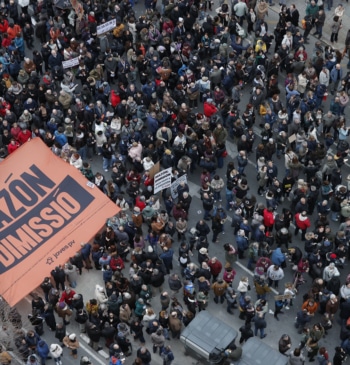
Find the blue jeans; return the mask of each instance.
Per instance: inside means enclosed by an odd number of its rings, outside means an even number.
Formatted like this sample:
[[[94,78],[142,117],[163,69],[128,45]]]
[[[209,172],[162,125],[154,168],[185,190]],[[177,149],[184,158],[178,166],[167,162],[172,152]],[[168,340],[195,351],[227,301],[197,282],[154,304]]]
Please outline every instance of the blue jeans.
[[[256,337],[258,333],[259,330],[260,332],[260,338],[263,338],[265,333],[264,332],[264,328],[257,328],[256,324],[255,326],[255,330],[254,333]]]
[[[110,159],[103,157],[103,168],[104,170],[108,170],[112,165],[112,159]]]
[[[218,168],[222,168],[224,165],[224,157],[220,156],[218,157],[217,158],[217,166]]]
[[[218,201],[221,200],[221,195],[220,191],[218,192],[215,191],[213,192],[214,200]]]
[[[103,157],[103,168],[104,170],[108,169],[113,166],[113,165],[116,160],[116,158],[113,154],[112,158],[108,159]]]
[[[204,215],[203,219],[210,219],[210,211],[212,210],[205,210],[204,208]]]
[[[78,152],[80,155],[83,161],[86,160],[87,156],[87,147],[86,145],[82,147],[78,150]]]
[[[317,22],[316,25],[316,31],[317,33],[321,38],[322,34],[323,25],[317,25]]]
[[[338,217],[339,213],[337,212],[333,212],[332,210],[331,215],[332,222],[333,221],[338,221]]]
[[[255,262],[256,261],[252,258],[249,258],[247,266],[248,269],[251,270],[253,269],[253,266],[252,266]]]
[[[243,167],[238,166],[238,170],[239,174],[243,174],[244,172],[245,166]]]
[[[232,191],[226,188],[226,210],[232,209],[232,207],[230,203],[233,202],[233,195]]]

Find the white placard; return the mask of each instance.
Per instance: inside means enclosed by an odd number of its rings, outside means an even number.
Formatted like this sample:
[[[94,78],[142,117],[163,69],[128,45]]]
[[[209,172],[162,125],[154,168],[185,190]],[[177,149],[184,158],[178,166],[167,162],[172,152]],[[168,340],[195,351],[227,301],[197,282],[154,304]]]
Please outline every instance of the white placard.
[[[171,186],[171,180],[172,168],[168,168],[166,169],[161,171],[154,175],[154,193],[155,194],[162,190]]]
[[[116,27],[116,19],[113,19],[109,21],[102,24],[98,26],[97,27],[97,35],[100,35],[109,31]]]
[[[171,184],[170,189],[172,198],[175,199],[179,196],[178,195],[177,188],[181,182],[183,182],[187,183],[187,175],[185,174],[180,177],[175,181]]]
[[[62,66],[64,69],[74,67],[78,65],[79,65],[79,57],[78,57],[65,61],[62,62]]]

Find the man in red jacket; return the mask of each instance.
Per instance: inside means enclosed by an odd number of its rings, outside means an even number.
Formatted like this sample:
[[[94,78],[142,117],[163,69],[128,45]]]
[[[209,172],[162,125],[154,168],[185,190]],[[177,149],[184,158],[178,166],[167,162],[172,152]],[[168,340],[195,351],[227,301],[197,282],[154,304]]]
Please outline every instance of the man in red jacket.
[[[302,231],[301,240],[304,241],[305,241],[305,235],[307,230],[311,225],[310,219],[307,216],[307,215],[306,211],[302,211],[304,212],[298,213],[295,216],[295,222],[296,226],[295,231],[295,235],[297,235],[300,229]]]
[[[21,131],[19,132],[18,137],[18,142],[22,145],[26,142],[27,142],[31,139],[32,135],[30,131],[28,130],[26,126],[23,126]]]
[[[220,261],[215,257],[213,257],[208,261],[208,265],[210,269],[211,273],[213,277],[213,282],[217,281],[217,277],[218,277],[222,270],[222,265]]]
[[[263,219],[264,217],[263,223],[267,231],[271,232],[273,229],[274,224],[275,220],[272,207],[268,207],[270,208],[265,208],[263,212]]]
[[[76,292],[69,287],[66,287],[64,291],[62,293],[61,297],[59,301],[61,302],[65,302],[70,308],[72,306],[72,302],[73,298],[76,293]]]

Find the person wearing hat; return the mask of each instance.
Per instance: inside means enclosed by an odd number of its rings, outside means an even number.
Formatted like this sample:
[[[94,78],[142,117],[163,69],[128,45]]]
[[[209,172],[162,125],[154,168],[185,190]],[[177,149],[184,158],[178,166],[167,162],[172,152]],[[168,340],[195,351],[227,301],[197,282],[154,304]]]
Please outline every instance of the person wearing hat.
[[[71,350],[70,356],[71,355],[75,360],[77,357],[77,350],[80,346],[76,334],[72,333],[73,334],[67,335],[63,338],[63,342],[66,347]]]
[[[64,324],[67,325],[70,323],[70,319],[73,312],[72,311],[64,301],[59,301],[61,302],[57,302],[56,307],[56,311],[59,317],[63,319]]]
[[[92,365],[92,363],[90,359],[88,359],[90,358],[86,356],[82,356],[80,360],[80,365]]]
[[[55,343],[52,343],[50,347],[50,351],[51,355],[55,361],[55,364],[58,365],[62,365],[61,357],[63,353],[62,347],[59,345]]]
[[[28,358],[26,364],[27,365],[40,365],[40,362],[38,356],[35,354],[31,354]]]

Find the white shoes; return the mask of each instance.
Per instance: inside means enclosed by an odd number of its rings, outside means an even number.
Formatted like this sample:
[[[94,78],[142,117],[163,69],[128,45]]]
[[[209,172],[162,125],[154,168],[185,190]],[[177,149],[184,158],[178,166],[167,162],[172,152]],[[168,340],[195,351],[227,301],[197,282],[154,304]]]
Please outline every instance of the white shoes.
[[[285,309],[288,310],[291,308],[287,306],[286,307],[285,305]]]

